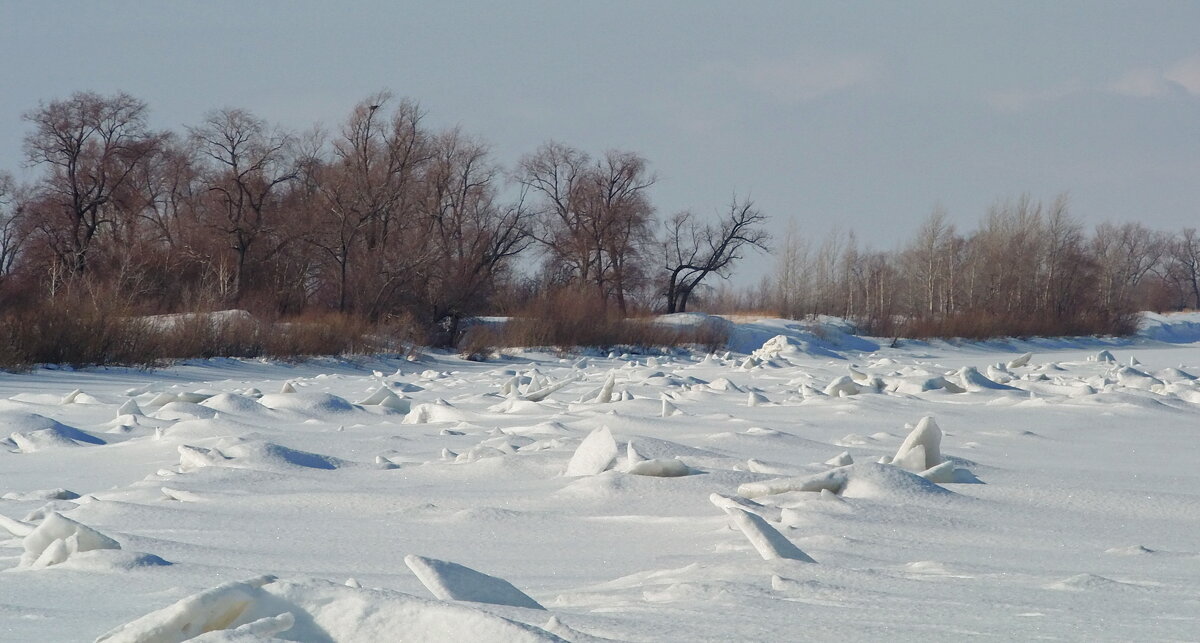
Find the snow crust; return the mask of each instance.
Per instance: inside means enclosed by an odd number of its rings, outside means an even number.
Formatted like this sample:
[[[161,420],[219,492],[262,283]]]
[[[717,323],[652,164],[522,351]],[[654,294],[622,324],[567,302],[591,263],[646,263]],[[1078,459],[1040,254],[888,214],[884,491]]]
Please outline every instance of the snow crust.
[[[20,641],[168,641],[937,640],[988,637],[1010,640],[1193,640],[1200,583],[1200,476],[1190,444],[1200,420],[1200,316],[1146,316],[1138,337],[915,341],[856,337],[840,320],[723,319],[690,313],[661,320],[676,325],[727,323],[732,343],[716,353],[585,354],[569,357],[519,350],[482,364],[431,350],[419,361],[388,357],[283,363],[254,360],[196,360],[158,371],[44,369],[0,376],[0,639]]]

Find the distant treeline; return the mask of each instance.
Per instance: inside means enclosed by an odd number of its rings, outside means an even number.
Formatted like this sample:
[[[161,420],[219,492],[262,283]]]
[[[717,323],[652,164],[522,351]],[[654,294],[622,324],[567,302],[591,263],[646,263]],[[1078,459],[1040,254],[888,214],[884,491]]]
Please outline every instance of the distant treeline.
[[[895,251],[883,252],[860,247],[853,234],[831,234],[818,243],[791,230],[781,236],[774,272],[755,289],[739,293],[723,287],[710,302],[713,310],[765,310],[796,318],[822,313],[856,320],[865,331],[878,336],[983,338],[999,336],[1125,334],[1135,331],[1138,310],[1164,311],[1200,308],[1200,235],[1191,227],[1174,234],[1153,231],[1138,223],[1102,224],[1090,230],[1070,214],[1065,195],[1047,204],[1025,196],[994,205],[973,232],[959,233],[942,210],[934,210],[912,239]]]
[[[435,130],[426,126],[419,105],[383,92],[360,102],[338,126],[301,133],[286,131],[242,109],[218,109],[184,131],[154,131],[147,122],[147,104],[131,96],[81,92],[28,111],[24,153],[38,176],[25,186],[0,173],[0,308],[7,313],[55,308],[61,300],[88,300],[134,315],[240,308],[266,319],[335,312],[373,323],[396,323],[433,332],[428,341],[445,344],[457,338],[460,319],[482,313],[503,313],[566,290],[599,304],[601,314],[619,316],[652,309],[685,310],[692,295],[710,275],[726,275],[747,250],[767,248],[766,217],[747,200],[734,199],[709,221],[686,212],[659,219],[646,191],[656,180],[645,159],[633,152],[612,150],[596,156],[560,143],[546,143],[507,168],[496,163],[484,142],[458,129]]]
[[[829,313],[857,320],[873,334],[973,336],[1129,332],[1135,310],[1200,306],[1200,240],[1192,228],[1170,236],[1134,224],[1101,226],[1090,233],[1068,213],[1065,198],[1046,205],[1026,198],[996,206],[974,233],[960,234],[936,211],[900,252],[863,250],[851,235],[834,235],[819,244],[793,230],[775,235],[777,270],[752,293],[711,288],[750,251],[766,251],[771,240],[767,217],[748,200],[735,197],[710,216],[657,214],[648,192],[656,177],[639,153],[615,150],[595,154],[550,141],[506,167],[492,158],[484,141],[457,129],[430,129],[418,104],[381,92],[355,105],[342,123],[298,134],[236,107],[212,111],[199,123],[179,131],[156,131],[149,126],[147,104],[129,95],[80,92],[28,111],[24,154],[35,175],[23,185],[0,172],[0,351],[36,359],[28,344],[55,345],[57,338],[29,338],[27,325],[61,312],[108,321],[165,313],[245,309],[264,321],[341,318],[338,328],[405,335],[415,342],[448,345],[460,339],[463,318],[483,314],[546,316],[571,301],[581,320],[693,309],[757,310],[794,317]],[[221,342],[192,352],[254,354],[258,345],[225,351]],[[312,334],[297,343],[320,350]],[[98,335],[81,326],[65,335]]]

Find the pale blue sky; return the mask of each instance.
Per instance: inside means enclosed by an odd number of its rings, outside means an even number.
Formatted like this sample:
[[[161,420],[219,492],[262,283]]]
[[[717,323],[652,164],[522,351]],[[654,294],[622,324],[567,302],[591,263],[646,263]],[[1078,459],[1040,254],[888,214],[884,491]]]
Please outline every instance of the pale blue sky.
[[[14,169],[21,163],[22,111],[76,90],[127,91],[149,102],[157,126],[179,128],[214,107],[241,106],[287,126],[336,125],[358,100],[383,87],[421,102],[434,125],[459,125],[491,142],[497,158],[507,165],[551,137],[596,152],[609,148],[634,149],[649,158],[660,177],[653,198],[664,215],[687,207],[709,213],[736,192],[750,195],[780,226],[790,218],[819,238],[835,225],[855,230],[865,242],[890,250],[940,202],[961,225],[970,227],[995,200],[1027,192],[1046,199],[1067,191],[1075,213],[1089,222],[1135,220],[1166,229],[1200,225],[1200,2],[707,2],[687,0],[652,2],[23,2],[0,0],[0,168]]]

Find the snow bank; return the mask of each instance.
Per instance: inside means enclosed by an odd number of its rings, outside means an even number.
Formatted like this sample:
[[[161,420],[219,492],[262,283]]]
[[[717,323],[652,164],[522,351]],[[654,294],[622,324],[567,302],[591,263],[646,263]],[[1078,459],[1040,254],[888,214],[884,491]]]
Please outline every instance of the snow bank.
[[[982,374],[974,366],[965,366],[956,373],[956,377],[961,387],[967,391],[972,392],[1001,391],[1013,391],[1018,390],[1013,387],[1002,384],[992,380]]]
[[[270,409],[291,411],[317,418],[354,411],[356,407],[343,398],[327,393],[294,393],[264,394],[257,402]]]
[[[256,600],[260,600],[262,596],[261,587],[276,580],[274,576],[262,576],[245,581],[227,583],[185,598],[165,608],[156,611],[108,632],[97,639],[97,643],[176,643],[189,640],[206,632],[226,629],[234,626]]]
[[[24,551],[18,566],[24,568],[38,569],[62,563],[75,553],[104,549],[120,549],[120,543],[94,529],[51,511],[33,531],[24,537],[23,542]]]
[[[913,395],[938,390],[944,390],[950,393],[962,393],[966,390],[960,386],[951,382],[943,376],[927,376],[918,375],[914,376],[889,377],[884,379],[887,391],[908,395]]]
[[[903,496],[942,495],[952,493],[929,480],[895,466],[875,463],[859,463],[808,476],[785,478],[741,484],[738,489],[738,494],[747,498],[757,498],[795,491],[817,492],[826,491],[848,497],[878,498]]]
[[[247,415],[258,415],[267,413],[270,409],[259,403],[258,399],[249,396],[232,393],[221,393],[199,403],[199,405],[224,413]]]
[[[681,477],[694,473],[688,466],[678,459],[651,459],[635,462],[628,467],[627,472],[634,475],[657,477]]]
[[[263,440],[247,440],[236,438],[224,438],[211,448],[186,445],[177,446],[180,470],[185,472],[207,467],[217,466],[272,471],[285,471],[298,468],[304,469],[332,470],[344,466],[345,462],[335,457],[298,450]]]
[[[407,413],[402,421],[403,424],[423,424],[439,422],[462,422],[474,419],[475,415],[456,408],[448,403],[439,400],[438,402],[428,403],[423,403],[412,406],[411,410]]]
[[[276,633],[292,641],[511,641],[515,643],[563,641],[545,630],[497,616],[466,605],[427,600],[394,591],[365,589],[322,581],[293,582],[265,576],[246,581],[229,583],[196,594],[119,627],[98,638],[96,643],[176,643],[184,641],[259,641]]]
[[[738,323],[732,329],[728,343],[729,349],[736,352],[750,354],[761,360],[775,359],[808,358],[816,356],[843,359],[842,351],[872,352],[879,349],[879,344],[854,334],[854,326],[842,319],[820,315],[815,320],[806,322],[778,319],[759,319],[754,321]]]
[[[546,609],[506,580],[485,574],[456,563],[413,555],[407,555],[404,559],[405,563],[432,594],[441,600],[454,600],[514,606],[542,610]]]
[[[1176,313],[1169,313],[1163,314],[1143,312],[1139,322],[1138,335],[1145,338],[1168,343],[1189,343],[1200,342],[1200,312]]]
[[[357,404],[361,406],[377,406],[405,413],[411,412],[411,404],[409,400],[402,398],[389,388],[385,386],[381,386],[361,402]]]
[[[840,376],[828,384],[823,391],[825,395],[837,397],[845,397],[859,394],[862,390],[852,377],[848,376]]]
[[[10,439],[21,453],[28,453],[49,448],[64,447],[73,447],[83,445],[102,445],[106,442],[100,438],[76,428],[38,414],[18,411],[5,410],[0,412],[0,426],[11,431]]]

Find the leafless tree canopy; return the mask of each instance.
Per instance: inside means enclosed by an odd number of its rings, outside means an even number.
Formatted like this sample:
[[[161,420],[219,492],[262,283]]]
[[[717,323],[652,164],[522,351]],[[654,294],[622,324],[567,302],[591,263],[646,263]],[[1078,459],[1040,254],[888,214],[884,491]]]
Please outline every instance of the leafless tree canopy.
[[[11,312],[87,292],[96,301],[118,301],[133,313],[162,313],[238,307],[277,317],[328,311],[371,323],[403,320],[434,331],[435,342],[455,342],[465,317],[555,308],[546,302],[575,301],[588,317],[742,307],[794,316],[834,314],[856,319],[879,334],[923,327],[946,333],[1120,331],[1136,310],[1200,307],[1200,237],[1192,227],[1170,236],[1135,223],[1101,225],[1089,231],[1070,213],[1065,197],[1045,203],[1026,197],[998,203],[969,234],[956,229],[946,211],[936,209],[902,248],[886,253],[863,247],[851,232],[811,240],[793,227],[775,231],[776,269],[754,293],[721,285],[745,257],[770,249],[770,219],[748,199],[734,199],[720,212],[706,217],[687,211],[660,220],[650,196],[657,180],[646,158],[628,149],[592,152],[549,141],[505,168],[481,139],[460,129],[431,129],[419,104],[381,91],[352,106],[342,122],[297,134],[236,106],[215,110],[180,132],[151,130],[146,103],[128,95],[79,92],[28,111],[24,155],[36,174],[23,185],[0,173],[0,309]]]
[[[667,313],[686,312],[690,296],[710,274],[727,277],[733,265],[742,258],[744,250],[750,248],[765,251],[770,237],[765,228],[767,217],[757,210],[749,200],[739,201],[735,198],[729,206],[728,213],[717,226],[697,222],[693,214],[685,211],[677,214],[667,223],[664,242],[666,281],[665,296]]]
[[[775,274],[748,305],[777,309],[790,316],[833,314],[857,319],[879,334],[923,334],[980,336],[1003,334],[1078,334],[1129,332],[1136,312],[1200,307],[1200,293],[1196,287],[1196,231],[1188,229],[1173,237],[1135,223],[1098,225],[1090,234],[1070,212],[1065,195],[1045,204],[1027,196],[995,204],[972,233],[959,234],[942,209],[935,209],[909,243],[898,252],[883,253],[860,250],[852,235],[833,234],[817,247],[791,230],[777,255]]]

